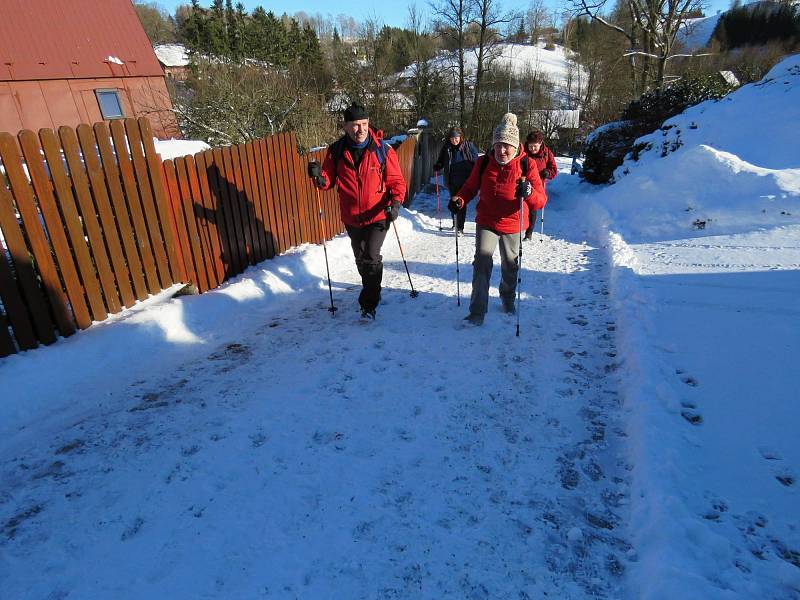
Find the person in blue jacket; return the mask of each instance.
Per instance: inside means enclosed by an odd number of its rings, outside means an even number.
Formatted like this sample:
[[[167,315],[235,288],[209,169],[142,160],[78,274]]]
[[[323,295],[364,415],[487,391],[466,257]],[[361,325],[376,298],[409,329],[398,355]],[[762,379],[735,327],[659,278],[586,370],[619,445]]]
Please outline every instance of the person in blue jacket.
[[[461,129],[454,126],[450,131],[434,166],[435,171],[444,172],[444,180],[448,188],[451,198],[456,194],[466,181],[471,172],[479,153],[475,145],[471,142],[466,140]],[[466,218],[466,206],[454,215],[454,227],[459,235],[463,235],[464,226]]]

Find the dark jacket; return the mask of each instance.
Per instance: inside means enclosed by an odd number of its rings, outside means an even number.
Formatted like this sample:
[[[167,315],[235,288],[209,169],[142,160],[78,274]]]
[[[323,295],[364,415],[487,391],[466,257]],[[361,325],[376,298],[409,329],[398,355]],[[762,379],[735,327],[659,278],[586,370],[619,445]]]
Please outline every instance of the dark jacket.
[[[469,176],[473,166],[478,157],[478,151],[476,147],[473,143],[463,139],[457,146],[452,145],[448,139],[443,146],[434,167],[434,171],[439,171],[444,170],[444,179],[449,188],[453,190],[457,190],[462,186]]]
[[[515,196],[518,179],[522,176],[521,154],[505,165],[499,165],[492,152],[480,158],[476,163],[468,179],[457,195],[467,203],[480,191],[480,196],[476,213],[476,224],[492,229],[501,234],[515,233],[520,231],[519,199]],[[533,189],[531,195],[524,199],[529,209],[523,211],[522,231],[528,228],[529,210],[538,210],[542,208],[547,201],[542,182],[538,173],[535,169],[528,168],[526,178],[531,182]],[[488,160],[489,162],[481,175],[481,163]]]
[[[329,148],[322,166],[322,177],[325,183],[322,189],[329,189],[338,183],[338,190],[341,218],[345,225],[361,227],[386,219],[384,211],[394,199],[403,204],[405,198],[406,188],[396,152],[393,148],[386,145],[385,172],[382,172],[380,159],[377,154],[378,146],[382,141],[380,134],[370,130],[370,140],[357,167],[343,137],[341,141],[345,146],[341,156],[337,161],[334,156],[336,143]]]

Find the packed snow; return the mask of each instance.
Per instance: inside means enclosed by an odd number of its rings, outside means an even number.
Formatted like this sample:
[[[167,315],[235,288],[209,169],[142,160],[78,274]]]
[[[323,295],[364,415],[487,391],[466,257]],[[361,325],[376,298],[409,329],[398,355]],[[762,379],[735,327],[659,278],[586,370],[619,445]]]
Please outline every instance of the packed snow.
[[[162,160],[166,160],[189,155],[193,155],[211,148],[206,142],[199,140],[180,140],[176,139],[160,140],[153,138],[156,152],[161,156]]]
[[[51,346],[0,361],[0,581],[8,598],[653,598],[710,599],[795,598],[800,592],[798,393],[800,258],[800,156],[790,143],[797,138],[800,71],[796,57],[779,64],[764,81],[674,118],[638,162],[626,161],[616,185],[594,188],[569,175],[572,159],[559,159],[560,175],[549,185],[543,232],[524,246],[518,338],[515,318],[500,313],[496,269],[490,310],[483,328],[464,327],[474,245],[474,205],[462,239],[450,231],[445,186],[428,183],[396,223],[417,297],[411,299],[408,275],[394,234],[384,243],[385,287],[376,322],[360,320],[357,309],[358,279],[346,235],[327,243],[336,313],[330,314],[323,247],[307,245],[255,266],[215,291],[172,299],[172,290]],[[764,128],[750,138],[743,114]]]

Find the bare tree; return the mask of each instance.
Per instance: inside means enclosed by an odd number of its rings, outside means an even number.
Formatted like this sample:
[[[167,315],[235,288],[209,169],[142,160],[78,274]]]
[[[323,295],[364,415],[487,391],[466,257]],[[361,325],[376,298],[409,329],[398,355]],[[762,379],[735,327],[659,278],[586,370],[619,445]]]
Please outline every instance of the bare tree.
[[[667,61],[680,55],[675,53],[675,42],[678,32],[688,18],[702,8],[703,0],[623,0],[621,4],[626,12],[627,28],[622,24],[606,18],[601,13],[609,0],[572,0],[577,13],[585,15],[604,26],[621,34],[628,40],[630,46],[624,56],[629,59],[634,85],[634,95],[640,95],[652,85],[660,90],[664,86]],[[656,73],[651,73],[654,64]]]
[[[544,28],[549,19],[549,12],[546,7],[544,0],[532,0],[527,11],[527,17],[531,35],[531,39],[534,44],[538,42],[538,38],[541,32]]]
[[[439,0],[431,3],[432,10],[440,22],[439,30],[440,34],[451,39],[454,43],[457,56],[457,80],[459,96],[459,125],[463,128],[466,124],[466,97],[465,64],[466,36],[468,26],[471,20],[473,1],[469,0]]]
[[[499,0],[476,0],[476,8],[473,22],[478,28],[478,37],[477,58],[470,129],[474,137],[477,130],[481,99],[481,88],[486,67],[486,60],[492,47],[501,41],[497,31],[498,26],[508,23],[514,19],[514,14],[510,12],[501,12],[501,5]]]

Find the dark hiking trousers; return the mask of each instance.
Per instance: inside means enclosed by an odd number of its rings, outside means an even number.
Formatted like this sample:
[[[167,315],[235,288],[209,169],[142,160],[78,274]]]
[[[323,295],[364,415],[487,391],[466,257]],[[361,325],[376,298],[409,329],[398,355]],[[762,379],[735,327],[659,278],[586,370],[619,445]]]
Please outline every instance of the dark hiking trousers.
[[[532,237],[532,232],[533,234],[535,228],[537,216],[537,210],[531,210],[528,206],[529,212],[529,223],[528,227],[525,232],[525,237]]]
[[[453,215],[453,219],[454,227],[458,230],[463,232],[465,224],[466,219],[467,209],[466,204],[463,208]],[[459,190],[460,190],[461,186],[456,187],[449,187],[449,190],[451,198],[456,195]]]
[[[382,274],[383,269],[381,248],[388,231],[387,224],[384,220],[362,227],[346,226],[347,233],[350,238],[357,268],[362,279],[363,288],[359,296],[359,303],[362,309],[369,311],[374,311],[380,301]]]

